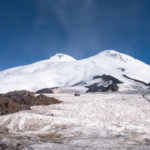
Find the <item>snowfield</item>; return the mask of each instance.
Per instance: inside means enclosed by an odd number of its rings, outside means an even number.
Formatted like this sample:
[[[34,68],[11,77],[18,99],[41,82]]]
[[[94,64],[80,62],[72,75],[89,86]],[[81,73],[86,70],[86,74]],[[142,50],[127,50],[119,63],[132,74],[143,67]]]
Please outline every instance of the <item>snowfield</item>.
[[[131,149],[144,150],[150,149],[150,103],[140,94],[107,93],[100,93],[98,94],[81,94],[81,96],[75,96],[72,94],[53,94],[47,96],[53,96],[57,98],[62,101],[62,103],[53,105],[45,106],[33,106],[31,110],[23,111],[16,113],[3,116],[0,117],[0,135],[2,135],[0,142],[6,143],[10,143],[12,141],[15,143],[17,140],[11,140],[10,141],[10,136],[22,138],[27,137],[31,138],[25,142],[25,149],[42,150],[71,150],[84,150],[82,149],[89,150],[124,150]]]
[[[119,87],[119,91],[129,90],[136,89],[144,89],[143,85],[125,77],[124,75],[130,78],[144,82],[149,85],[150,81],[150,66],[132,57],[118,52],[114,50],[106,50],[92,57],[80,60],[76,60],[70,56],[63,54],[57,54],[53,56],[46,60],[41,61],[28,65],[14,68],[5,70],[0,72],[0,92],[3,93],[16,90],[21,90],[36,91],[45,88],[60,87],[62,92],[69,88],[71,89],[72,85],[82,82],[86,82],[88,86],[91,82],[94,76],[110,75],[118,79],[124,83]],[[80,90],[84,92],[86,91],[85,86],[81,85]],[[80,88],[76,86],[76,91]],[[97,83],[102,82],[98,80]]]

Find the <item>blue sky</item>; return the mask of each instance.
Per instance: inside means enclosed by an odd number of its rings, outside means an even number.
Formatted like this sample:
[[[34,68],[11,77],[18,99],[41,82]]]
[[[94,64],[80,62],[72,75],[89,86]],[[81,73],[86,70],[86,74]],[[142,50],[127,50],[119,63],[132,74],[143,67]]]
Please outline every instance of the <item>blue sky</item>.
[[[0,0],[0,70],[6,69],[12,67],[29,64],[33,62],[48,58],[56,53],[65,53],[79,59],[85,58],[96,54],[105,49],[114,49],[132,56],[150,64],[150,0]]]

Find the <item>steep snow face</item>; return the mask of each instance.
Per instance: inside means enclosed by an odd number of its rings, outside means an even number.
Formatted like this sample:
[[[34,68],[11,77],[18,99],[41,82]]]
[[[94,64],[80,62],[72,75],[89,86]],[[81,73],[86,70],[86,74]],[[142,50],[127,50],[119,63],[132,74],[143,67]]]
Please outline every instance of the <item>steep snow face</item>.
[[[130,77],[139,80],[143,81],[147,83],[149,83],[150,81],[149,72],[150,74],[150,66],[138,60],[133,58],[133,57],[123,54],[113,50],[107,50],[103,52],[102,52],[95,56],[90,58],[89,59],[94,62],[98,65],[102,67],[105,71],[106,72],[111,75],[115,75],[115,77],[119,77],[121,75],[125,74]]]
[[[113,50],[106,50],[92,57],[86,59],[80,60],[76,60],[70,56],[62,54],[57,54],[49,59],[45,60],[29,65],[10,69],[0,72],[0,92],[6,92],[14,90],[26,90],[35,91],[43,88],[58,87],[69,87],[77,83],[82,82],[91,83],[94,76],[101,75],[110,75],[118,79],[124,83],[123,87],[131,88],[130,84],[135,85],[135,82],[126,78],[122,75],[125,75],[131,78],[142,81],[148,83],[150,82],[150,66],[142,62],[127,55],[118,52]]]

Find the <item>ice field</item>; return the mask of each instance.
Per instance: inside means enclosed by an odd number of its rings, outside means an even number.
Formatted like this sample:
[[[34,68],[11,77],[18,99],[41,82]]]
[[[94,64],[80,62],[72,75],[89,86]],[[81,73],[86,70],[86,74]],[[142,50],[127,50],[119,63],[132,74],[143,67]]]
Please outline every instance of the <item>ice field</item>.
[[[107,149],[112,150],[116,149],[119,150],[134,149],[141,150],[146,149],[150,149],[150,103],[140,94],[107,93],[101,94],[82,94],[79,96],[75,96],[72,94],[53,94],[47,96],[53,96],[61,100],[62,103],[53,105],[45,106],[33,106],[31,110],[23,111],[16,113],[3,116],[0,117],[0,132],[3,136],[1,134],[1,143],[7,143],[8,145],[12,142],[18,142],[16,137],[19,137],[19,140],[24,137],[28,137],[24,142],[24,149],[43,150],[58,150],[75,149],[96,150]],[[12,135],[15,140],[12,140]]]

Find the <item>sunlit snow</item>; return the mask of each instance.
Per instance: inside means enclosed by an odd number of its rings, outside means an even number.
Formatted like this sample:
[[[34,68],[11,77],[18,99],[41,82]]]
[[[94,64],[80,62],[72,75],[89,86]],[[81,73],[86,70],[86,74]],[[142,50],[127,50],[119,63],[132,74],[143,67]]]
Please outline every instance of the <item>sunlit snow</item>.
[[[0,92],[6,92],[16,90],[25,90],[36,91],[43,88],[58,87],[69,87],[77,83],[85,80],[88,81],[94,76],[98,75],[102,75],[104,74],[113,76],[119,80],[124,82],[123,86],[121,86],[120,90],[124,89],[128,89],[132,85],[134,85],[133,81],[127,79],[122,75],[124,74],[132,78],[149,83],[150,81],[150,66],[138,60],[126,55],[113,50],[106,50],[92,57],[85,59],[80,60],[76,60],[70,56],[62,54],[57,54],[49,59],[45,60],[29,65],[10,69],[0,72]]]
[[[46,148],[50,150],[59,149],[63,150],[70,149],[83,149],[90,150],[107,149],[111,150],[118,149],[120,150],[130,148],[139,149],[144,147],[148,148],[148,141],[150,141],[150,103],[146,100],[139,94],[133,94],[105,93],[103,94],[80,94],[82,95],[77,97],[70,94],[62,94],[48,95],[50,96],[54,96],[62,101],[62,103],[54,105],[44,106],[35,106],[29,111],[24,111],[0,117],[0,129],[4,129],[1,132],[7,129],[10,134],[15,135],[20,135],[20,137],[29,136],[49,137],[50,139],[45,142],[41,141],[27,146],[31,147],[35,150],[45,150]]]

